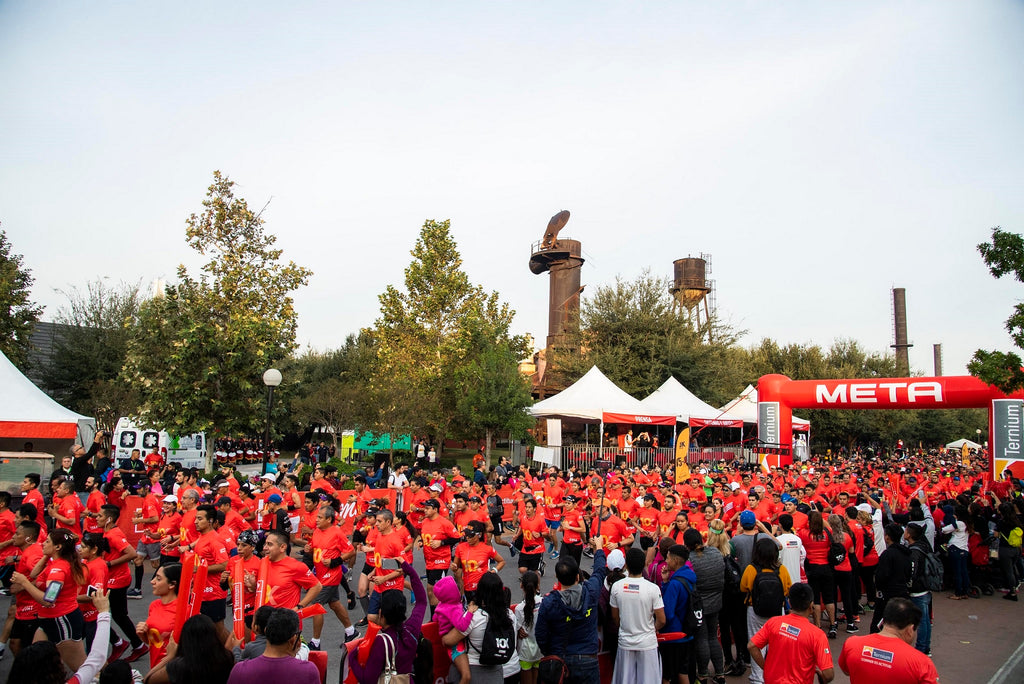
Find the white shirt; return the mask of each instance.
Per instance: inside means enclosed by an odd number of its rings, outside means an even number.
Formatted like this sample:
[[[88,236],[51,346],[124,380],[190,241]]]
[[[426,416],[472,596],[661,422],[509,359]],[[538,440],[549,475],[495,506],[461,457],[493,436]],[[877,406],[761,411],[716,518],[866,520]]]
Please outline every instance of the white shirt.
[[[618,645],[620,649],[635,651],[655,650],[658,646],[655,624],[654,611],[665,607],[660,589],[653,583],[641,577],[629,576],[613,585],[608,603],[619,611],[619,630]]]
[[[797,535],[790,533],[784,533],[775,538],[782,546],[780,553],[780,558],[782,565],[784,565],[789,573],[792,580],[795,581],[802,577],[801,572],[806,555],[806,551],[800,539]]]

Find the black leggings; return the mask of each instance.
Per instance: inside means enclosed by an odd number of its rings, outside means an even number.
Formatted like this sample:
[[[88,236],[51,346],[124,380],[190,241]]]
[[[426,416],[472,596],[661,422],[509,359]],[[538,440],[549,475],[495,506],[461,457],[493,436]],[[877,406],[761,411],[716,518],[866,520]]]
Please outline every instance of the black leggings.
[[[863,565],[859,566],[858,574],[860,579],[863,583],[866,598],[868,603],[874,604],[876,597],[876,590],[874,576],[877,565],[877,564],[867,566]]]
[[[840,571],[836,570],[834,573],[836,585],[840,593],[848,625],[852,624],[855,618],[859,613],[857,606],[857,602],[858,594],[855,590],[856,576],[852,571]]]
[[[130,643],[133,649],[139,647],[142,643],[135,631],[135,626],[128,614],[127,592],[128,587],[107,590],[112,620],[121,630]],[[119,639],[114,629],[110,629],[110,643],[115,644]]]
[[[723,595],[723,606],[719,614],[719,626],[725,662],[732,662],[737,659],[748,663],[750,656],[746,646],[748,640],[746,634],[746,608],[743,594],[736,593],[726,590]],[[732,654],[732,647],[735,642],[736,649],[736,658]]]

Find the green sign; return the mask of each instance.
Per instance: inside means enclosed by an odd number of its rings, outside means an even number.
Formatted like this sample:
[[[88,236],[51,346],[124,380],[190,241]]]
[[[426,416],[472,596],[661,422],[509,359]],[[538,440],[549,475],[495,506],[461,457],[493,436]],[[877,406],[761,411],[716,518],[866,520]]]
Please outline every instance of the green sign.
[[[354,449],[365,451],[372,453],[378,451],[386,451],[392,449],[392,436],[388,434],[375,435],[370,432],[356,433],[353,445]],[[393,448],[396,450],[402,450],[411,451],[412,447],[412,436],[407,434],[395,437]]]

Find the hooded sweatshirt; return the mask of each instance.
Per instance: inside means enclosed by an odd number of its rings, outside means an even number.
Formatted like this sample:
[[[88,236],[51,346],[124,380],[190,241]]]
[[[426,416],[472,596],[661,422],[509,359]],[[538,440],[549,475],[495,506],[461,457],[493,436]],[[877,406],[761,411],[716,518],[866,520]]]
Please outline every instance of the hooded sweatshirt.
[[[467,633],[474,614],[463,609],[462,598],[455,580],[450,575],[440,579],[434,586],[434,594],[439,602],[434,611],[434,618],[438,625],[439,633],[442,637],[454,628],[463,633]]]
[[[543,600],[537,618],[535,633],[536,641],[544,655],[572,656],[577,655],[598,655],[597,608],[606,571],[606,558],[603,550],[595,551],[593,573],[585,582],[579,582],[559,591],[552,591]]]

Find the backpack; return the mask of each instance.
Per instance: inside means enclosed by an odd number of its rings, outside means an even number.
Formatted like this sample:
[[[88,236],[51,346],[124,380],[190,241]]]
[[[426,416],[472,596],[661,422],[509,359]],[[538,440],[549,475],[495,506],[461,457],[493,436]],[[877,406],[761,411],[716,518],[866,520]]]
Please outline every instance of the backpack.
[[[433,654],[433,643],[421,634],[417,644],[413,666],[413,675],[412,679],[415,684],[432,684],[434,663]]]
[[[480,649],[478,651],[480,665],[484,666],[503,665],[508,663],[516,649],[516,635],[513,621],[504,629],[498,627],[489,615],[487,623],[483,636]],[[467,644],[472,645],[471,641],[467,639]]]
[[[846,549],[843,544],[835,540],[830,532],[827,529],[826,531],[830,544],[828,555],[828,562],[830,567],[834,568],[843,563],[846,558]]]
[[[725,589],[733,593],[738,593],[742,576],[737,560],[730,555],[724,555],[725,566],[724,570],[725,582]]]
[[[703,600],[692,585],[684,578],[675,576],[671,579],[681,582],[686,589],[687,593],[687,600],[684,614],[681,620],[682,627],[681,631],[689,637],[695,636],[700,627],[703,625]]]
[[[778,569],[767,572],[760,571],[755,565],[756,574],[750,592],[751,605],[756,615],[766,618],[782,615],[785,601],[785,592]]]
[[[925,552],[919,549],[922,557],[920,576],[923,587],[929,591],[942,591],[944,583],[944,567],[941,561],[935,553],[931,552]]]
[[[1020,527],[1015,527],[1010,533],[1008,537],[1003,536],[1011,547],[1020,548],[1022,545],[1022,539],[1024,539],[1024,530]]]

